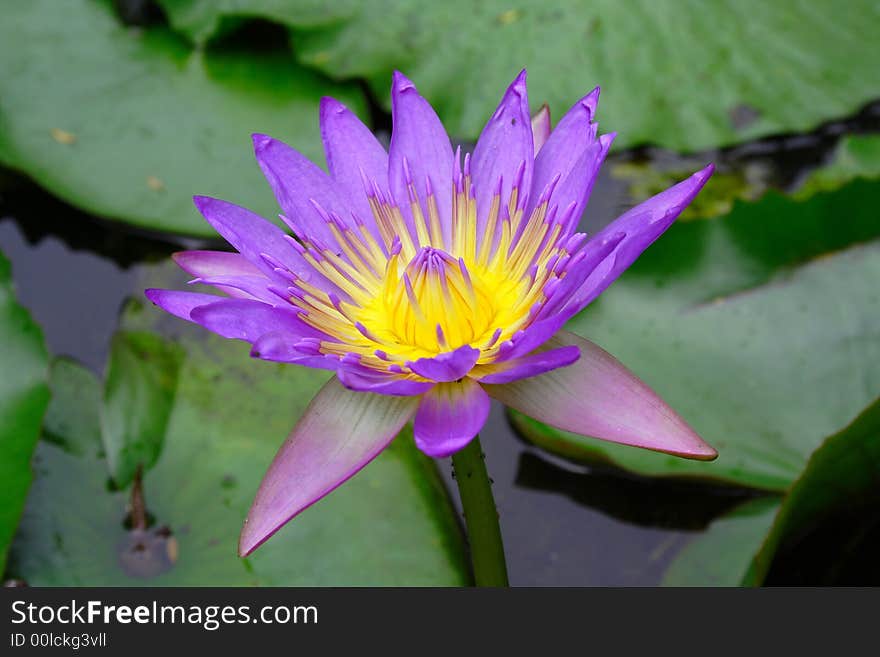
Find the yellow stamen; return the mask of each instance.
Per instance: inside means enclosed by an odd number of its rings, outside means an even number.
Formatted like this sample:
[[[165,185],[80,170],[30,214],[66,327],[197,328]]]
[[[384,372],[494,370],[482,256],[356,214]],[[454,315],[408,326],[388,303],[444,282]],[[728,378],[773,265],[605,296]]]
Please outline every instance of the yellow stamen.
[[[461,192],[454,188],[448,238],[444,238],[436,197],[429,191],[423,203],[410,183],[409,196],[414,236],[398,207],[386,201],[378,190],[368,198],[378,229],[379,240],[364,224],[348,228],[333,222],[327,222],[340,251],[306,249],[302,256],[345,294],[343,300],[299,279],[295,283],[301,294],[290,297],[290,302],[302,310],[302,321],[338,340],[320,342],[320,353],[342,356],[354,354],[361,365],[375,370],[399,372],[410,377],[405,363],[470,345],[482,350],[477,363],[491,363],[497,357],[501,344],[528,325],[532,308],[543,299],[545,286],[552,278],[564,276],[547,268],[566,253],[557,243],[563,229],[558,222],[547,223],[548,204],[544,202],[524,218],[518,189],[513,190],[508,198],[492,197],[483,234],[477,236],[477,209],[469,175],[461,178]]]

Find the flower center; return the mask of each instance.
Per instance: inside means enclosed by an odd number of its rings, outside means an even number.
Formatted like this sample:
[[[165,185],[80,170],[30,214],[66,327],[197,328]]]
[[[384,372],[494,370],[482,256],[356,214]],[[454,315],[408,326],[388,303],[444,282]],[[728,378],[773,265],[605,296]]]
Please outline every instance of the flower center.
[[[395,354],[416,357],[428,356],[451,350],[466,344],[478,346],[488,342],[499,325],[498,309],[505,300],[497,298],[498,286],[469,271],[463,259],[457,259],[445,251],[432,247],[421,247],[402,271],[396,257],[389,261],[382,292],[359,313],[359,318],[365,327],[381,341],[395,345]]]
[[[433,193],[429,190],[424,212],[410,183],[412,231],[397,206],[385,199],[376,184],[368,195],[378,231],[374,235],[362,221],[353,227],[320,210],[341,251],[337,252],[319,244],[294,245],[306,260],[349,298],[313,286],[307,280],[297,279],[295,288],[288,288],[290,302],[301,310],[303,321],[335,339],[314,343],[314,339],[303,340],[296,349],[342,358],[379,371],[408,374],[410,361],[438,356],[467,344],[481,351],[476,364],[493,363],[503,345],[531,322],[533,314],[547,298],[547,290],[563,276],[569,254],[583,236],[575,235],[560,244],[560,236],[574,205],[557,218],[557,207],[549,208],[549,192],[543,194],[526,219],[515,187],[503,213],[501,197],[496,193],[483,226],[478,228],[476,205],[465,160],[465,170],[455,184],[448,231],[443,230]]]
[[[452,349],[476,341],[488,330],[495,315],[495,308],[490,297],[479,283],[475,285],[463,261],[458,261],[444,251],[424,246],[408,265],[393,293],[384,300],[391,329],[402,343],[434,351]]]

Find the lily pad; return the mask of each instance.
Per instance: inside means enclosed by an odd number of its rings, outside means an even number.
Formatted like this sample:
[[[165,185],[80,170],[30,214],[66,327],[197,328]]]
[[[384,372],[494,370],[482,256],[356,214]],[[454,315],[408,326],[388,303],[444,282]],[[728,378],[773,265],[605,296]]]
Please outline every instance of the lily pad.
[[[835,513],[844,511],[849,515],[861,515],[869,517],[880,500],[880,398],[841,431],[825,440],[812,455],[804,470],[784,498],[773,497],[750,501],[715,521],[709,529],[686,546],[676,557],[664,577],[664,585],[760,585],[765,579],[775,556],[780,547],[799,538],[812,527],[819,525]],[[824,554],[823,559],[828,560],[832,555]]]
[[[460,527],[434,465],[417,451],[410,436],[402,434],[372,464],[338,490],[296,518],[248,559],[236,555],[238,533],[260,480],[276,449],[326,378],[326,373],[248,359],[244,345],[219,339],[187,325],[180,339],[186,352],[160,457],[142,479],[148,526],[134,529],[127,511],[130,494],[107,486],[108,470],[98,430],[97,404],[90,421],[78,420],[76,435],[63,442],[43,440],[38,448],[37,475],[11,556],[10,572],[34,585],[463,585],[469,578]],[[59,403],[77,415],[84,384],[82,370],[62,369],[52,384]],[[156,311],[130,307],[125,328],[141,330],[152,323]],[[88,375],[92,399],[99,399],[100,383]]]
[[[352,16],[356,12],[357,0],[335,0],[331,2],[322,0],[159,0],[174,28],[198,44],[205,44],[210,38],[224,33],[231,22],[252,17],[260,18],[286,24],[294,24],[303,28],[326,26]]]
[[[121,331],[114,336],[111,345],[101,409],[102,436],[111,475],[116,485],[121,488],[128,487],[138,468],[151,468],[160,454],[168,424],[174,404],[180,369],[186,353],[178,346],[150,332]]]
[[[880,178],[880,135],[848,135],[841,139],[836,148],[828,165],[813,171],[796,192],[796,198],[803,199],[821,191],[832,190],[857,177],[872,178]]]
[[[834,512],[845,508],[849,514],[873,514],[880,504],[880,399],[878,399],[845,428],[829,438],[813,453],[806,467],[785,498],[770,530],[760,547],[748,576],[751,583],[761,583],[766,576],[777,550],[788,540],[795,539],[807,529],[820,523]]]
[[[751,500],[742,504],[721,518],[714,521],[710,527],[684,547],[666,571],[662,582],[662,586],[740,586],[748,583],[747,574],[754,558],[756,546],[761,544],[780,506],[780,497],[770,496]]]
[[[266,132],[291,144],[318,161],[323,161],[318,126],[318,102],[322,95],[333,95],[363,114],[362,95],[352,86],[333,84],[297,65],[287,49],[244,52],[239,49],[196,50],[167,28],[126,28],[114,16],[110,2],[33,0],[5,6],[0,33],[0,163],[24,172],[65,201],[98,215],[152,229],[213,237],[213,232],[191,205],[193,194],[221,196],[273,218],[278,208],[253,159],[250,134]]]
[[[733,213],[723,220],[677,224],[596,302],[568,324],[568,329],[591,338],[625,363],[675,408],[721,454],[715,463],[697,463],[560,432],[516,414],[515,424],[534,443],[578,461],[605,460],[644,474],[696,476],[782,492],[798,477],[814,449],[880,394],[880,287],[880,243],[875,241],[832,254],[827,252],[877,237],[876,207],[880,197],[879,182],[858,181],[836,192],[816,195],[803,204],[772,193],[756,204],[738,204]]]
[[[369,79],[377,97],[387,103],[390,74],[394,68],[404,71],[435,106],[452,135],[474,139],[495,107],[501,92],[522,67],[530,71],[530,96],[535,107],[547,101],[556,117],[597,84],[604,88],[600,119],[604,128],[619,131],[616,147],[652,143],[679,150],[696,150],[749,140],[767,134],[808,130],[829,119],[850,114],[879,94],[875,63],[880,55],[876,35],[880,29],[880,9],[871,0],[850,1],[844,13],[835,2],[790,3],[732,0],[712,3],[650,0],[622,3],[611,0],[584,0],[568,3],[451,0],[443,3],[391,0],[361,4],[355,14],[328,27],[317,28],[313,1],[292,3],[285,16],[267,1],[249,3],[249,13],[284,22],[294,28],[294,46],[299,60],[338,79],[362,77]],[[163,0],[173,22],[192,30],[197,23],[189,19],[193,3]],[[201,11],[228,14],[229,3],[197,2]],[[325,18],[340,16],[335,3],[326,3]]]
[[[0,494],[0,573],[3,573],[8,549],[23,509],[27,493],[32,480],[31,459],[39,434],[40,426],[49,398],[47,379],[47,354],[41,330],[15,298],[9,261],[0,252],[0,345],[0,410]]]

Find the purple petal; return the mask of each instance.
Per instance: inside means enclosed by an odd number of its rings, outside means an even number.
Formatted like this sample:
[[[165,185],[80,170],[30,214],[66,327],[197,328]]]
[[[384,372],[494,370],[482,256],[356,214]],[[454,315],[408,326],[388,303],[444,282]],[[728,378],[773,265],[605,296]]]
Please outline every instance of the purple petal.
[[[348,206],[337,192],[333,180],[315,164],[287,144],[262,134],[253,134],[253,141],[256,158],[287,219],[302,240],[312,242],[317,239],[323,245],[336,245],[336,240],[325,220],[312,204],[316,203],[327,213],[334,213],[347,225],[353,225]]]
[[[526,73],[524,69],[508,88],[498,107],[483,129],[474,150],[471,166],[477,209],[477,239],[481,241],[485,232],[488,214],[500,180],[502,184],[500,197],[502,209],[506,207],[514,184],[522,167],[518,204],[524,207],[523,197],[530,193],[534,158],[534,150],[526,84]]]
[[[267,286],[272,283],[258,271],[256,275],[217,275],[194,279],[191,283],[195,283],[213,286],[233,297],[247,299],[254,299],[274,305],[280,298],[270,291]]]
[[[235,248],[252,264],[270,278],[288,284],[287,279],[280,277],[261,255],[267,253],[299,277],[323,289],[328,289],[329,285],[324,277],[316,272],[303,258],[286,238],[282,230],[249,210],[223,200],[197,196],[193,200],[198,209],[215,230]]]
[[[558,368],[570,365],[578,359],[580,353],[576,344],[538,352],[523,357],[486,365],[481,365],[474,369],[470,376],[484,384],[502,384],[542,374]]]
[[[520,330],[510,339],[499,346],[499,353],[496,361],[500,362],[525,356],[543,345],[560,329],[567,319],[560,315],[552,315],[544,319],[534,322],[524,329]]]
[[[432,358],[422,358],[411,362],[407,362],[407,366],[416,374],[432,381],[445,382],[455,381],[463,377],[472,369],[480,355],[480,350],[467,345],[463,345],[451,352],[442,353]]]
[[[552,203],[560,208],[574,207],[568,213],[568,223],[563,228],[562,236],[569,235],[576,229],[585,209],[600,168],[609,151],[615,135],[613,134],[603,135],[595,142],[587,147],[581,156],[572,166],[571,170],[561,178],[552,195]]]
[[[281,307],[275,307],[255,300],[237,299],[228,299],[195,308],[191,313],[192,320],[213,332],[230,339],[237,339],[253,343],[266,333],[279,332],[291,335],[293,339],[300,340],[307,337],[323,340],[332,340],[332,338],[304,323],[295,310]]]
[[[280,331],[263,334],[253,344],[251,352],[252,357],[270,361],[292,363],[319,369],[326,369],[335,371],[339,365],[339,356],[328,354],[316,354],[313,348],[306,351],[296,346],[302,338]]]
[[[426,454],[436,458],[446,457],[466,446],[483,427],[489,414],[491,403],[489,397],[479,384],[468,378],[459,382],[443,383],[436,386],[423,396],[415,416],[413,429],[416,446]]]
[[[426,181],[430,179],[430,186],[434,193],[446,245],[451,244],[451,221],[453,152],[450,140],[442,124],[431,106],[418,92],[412,82],[400,73],[394,72],[392,86],[392,107],[393,129],[389,152],[389,181],[392,193],[403,214],[409,221],[414,238],[406,173],[407,166],[418,196],[426,209]]]
[[[172,254],[172,258],[179,267],[188,273],[196,277],[222,276],[239,275],[252,276],[261,275],[261,271],[243,256],[239,253],[216,251],[206,251],[193,250],[179,252]]]
[[[400,396],[414,396],[419,395],[429,390],[436,384],[432,381],[424,381],[398,374],[387,372],[379,372],[355,363],[342,362],[338,369],[338,375],[340,380],[345,387],[355,391],[372,392],[385,395]]]
[[[558,313],[562,314],[566,320],[574,314],[572,306],[566,311],[566,306],[574,295],[578,293],[585,281],[595,269],[607,259],[622,242],[626,236],[623,232],[604,234],[604,237],[593,239],[582,248],[585,257],[567,271],[565,276],[544,304],[537,315],[539,319],[546,318]]]
[[[581,337],[561,330],[548,344],[553,347],[576,345],[580,350],[580,359],[574,364],[539,376],[501,385],[487,385],[486,390],[495,399],[540,421],[563,430],[615,442],[702,460],[711,460],[717,456],[716,451],[708,445],[654,392],[616,359],[593,343]]]
[[[156,289],[147,289],[144,294],[151,302],[171,314],[188,321],[194,321],[190,314],[195,308],[216,303],[226,298],[215,295],[185,291]]]
[[[615,250],[613,254],[598,265],[588,277],[569,303],[568,313],[573,314],[580,311],[606,289],[649,246],[668,228],[702,188],[714,170],[714,165],[710,165],[685,180],[631,209],[594,236],[583,248],[589,248],[593,242],[602,240],[616,233],[624,233],[625,237]]]
[[[400,398],[347,391],[334,376],[319,392],[278,452],[264,477],[240,535],[239,552],[242,557],[248,555],[297,514],[329,493],[357,473],[384,449],[413,415],[419,401],[415,398]]]
[[[599,87],[580,100],[565,114],[537,154],[535,160],[531,199],[528,209],[530,212],[544,188],[552,182],[557,175],[561,176],[560,182],[582,170],[576,166],[590,145],[595,144],[596,128],[592,123],[595,113],[599,95]],[[560,203],[559,208],[567,207]]]
[[[496,362],[523,357],[541,346],[560,329],[573,313],[564,311],[567,303],[589,273],[609,256],[623,239],[624,234],[612,234],[594,242],[584,251],[585,255],[577,264],[567,270],[566,274],[550,296],[539,309],[532,323],[516,333],[511,338],[500,345]]]
[[[534,149],[535,155],[539,152],[550,136],[552,129],[551,117],[549,107],[546,102],[532,118],[531,121]]]
[[[381,190],[388,190],[388,154],[370,130],[359,120],[357,116],[341,103],[326,96],[321,102],[320,111],[321,131],[329,172],[344,195],[349,206],[370,229],[378,241],[382,242],[364,187],[364,177],[377,183]]]

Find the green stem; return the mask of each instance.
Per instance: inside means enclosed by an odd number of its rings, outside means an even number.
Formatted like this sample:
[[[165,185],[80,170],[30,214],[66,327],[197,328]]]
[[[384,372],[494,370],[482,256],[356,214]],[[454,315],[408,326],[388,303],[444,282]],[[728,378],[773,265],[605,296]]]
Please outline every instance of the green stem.
[[[461,498],[468,534],[472,563],[476,585],[483,587],[500,587],[508,585],[507,571],[498,515],[478,435],[465,448],[454,454],[452,458],[455,476]]]

